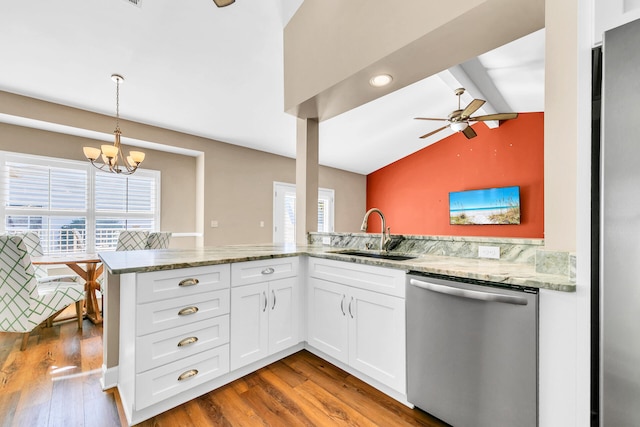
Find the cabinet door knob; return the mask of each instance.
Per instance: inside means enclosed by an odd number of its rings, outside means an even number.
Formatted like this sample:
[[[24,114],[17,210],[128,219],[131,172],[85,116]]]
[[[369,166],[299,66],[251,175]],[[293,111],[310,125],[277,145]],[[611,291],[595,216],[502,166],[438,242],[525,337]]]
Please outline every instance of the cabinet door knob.
[[[181,287],[197,285],[199,282],[200,281],[196,278],[186,278],[188,279],[183,279],[183,280],[179,282],[179,286]]]
[[[273,274],[275,272],[274,268],[270,267],[269,267],[262,270],[262,274],[265,275]]]
[[[198,370],[194,369],[192,369],[183,373],[178,377],[178,381],[182,381],[195,376],[198,374]]]
[[[181,340],[177,345],[179,347],[187,346],[188,345],[195,343],[199,340],[198,339],[197,337],[189,337]]]
[[[181,316],[194,314],[198,312],[198,307],[192,306],[191,307],[187,307],[182,309],[177,314]]]

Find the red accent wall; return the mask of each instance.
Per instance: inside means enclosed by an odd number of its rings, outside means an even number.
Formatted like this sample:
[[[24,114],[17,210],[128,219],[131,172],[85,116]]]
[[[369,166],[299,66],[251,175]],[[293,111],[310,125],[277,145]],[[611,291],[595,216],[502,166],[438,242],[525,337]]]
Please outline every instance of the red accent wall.
[[[524,113],[514,120],[504,121],[497,129],[489,129],[483,122],[472,125],[478,136],[468,141],[462,133],[457,133],[374,172],[367,176],[367,209],[374,207],[381,209],[393,234],[477,236],[544,238],[544,113]],[[520,186],[521,208],[521,225],[449,225],[449,192],[499,187]],[[380,224],[378,215],[371,215],[368,232],[380,232]]]

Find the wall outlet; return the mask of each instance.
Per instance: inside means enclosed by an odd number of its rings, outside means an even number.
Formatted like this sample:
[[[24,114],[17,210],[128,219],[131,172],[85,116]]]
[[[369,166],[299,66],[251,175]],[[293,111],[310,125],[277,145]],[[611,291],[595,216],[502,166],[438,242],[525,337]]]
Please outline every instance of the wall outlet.
[[[211,220],[210,227],[213,228],[217,228],[219,225],[217,220]]]
[[[500,247],[494,246],[479,246],[478,249],[478,257],[480,258],[484,258],[499,259],[500,257]]]

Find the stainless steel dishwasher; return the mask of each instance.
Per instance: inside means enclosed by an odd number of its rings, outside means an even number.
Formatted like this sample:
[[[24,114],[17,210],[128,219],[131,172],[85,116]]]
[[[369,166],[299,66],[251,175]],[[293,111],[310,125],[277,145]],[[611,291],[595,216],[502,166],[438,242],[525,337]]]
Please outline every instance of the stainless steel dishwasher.
[[[461,282],[437,277],[419,275],[412,272],[407,277],[406,308],[407,312],[407,382],[409,402],[455,427],[537,427],[538,329],[538,290],[534,288],[509,288]]]

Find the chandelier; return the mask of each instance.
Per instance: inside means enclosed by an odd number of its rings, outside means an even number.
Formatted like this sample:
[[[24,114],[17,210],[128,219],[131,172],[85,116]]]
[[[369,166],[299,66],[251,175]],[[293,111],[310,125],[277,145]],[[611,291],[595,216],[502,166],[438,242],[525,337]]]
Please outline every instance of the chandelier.
[[[105,172],[128,175],[133,174],[145,157],[145,153],[138,151],[130,151],[129,156],[123,157],[120,140],[121,138],[121,131],[119,127],[119,90],[120,84],[125,79],[120,75],[114,74],[110,77],[116,84],[116,117],[115,140],[113,145],[101,145],[100,149],[93,147],[83,147],[84,154],[94,167]],[[95,163],[100,157],[103,163]]]

